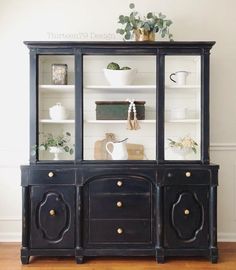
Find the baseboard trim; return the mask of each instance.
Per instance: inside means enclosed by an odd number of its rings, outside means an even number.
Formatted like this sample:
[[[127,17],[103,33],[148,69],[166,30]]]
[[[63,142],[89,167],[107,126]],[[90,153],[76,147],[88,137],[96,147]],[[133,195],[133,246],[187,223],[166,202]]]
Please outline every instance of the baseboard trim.
[[[218,233],[218,242],[236,242],[236,233]]]
[[[0,233],[0,242],[21,242],[21,233]]]

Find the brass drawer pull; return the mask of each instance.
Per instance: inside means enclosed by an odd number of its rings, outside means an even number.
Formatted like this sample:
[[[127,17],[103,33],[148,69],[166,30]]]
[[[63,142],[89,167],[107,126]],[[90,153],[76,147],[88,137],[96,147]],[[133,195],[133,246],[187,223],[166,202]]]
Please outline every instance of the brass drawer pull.
[[[56,211],[53,209],[52,208],[49,212],[50,216],[55,216],[56,215]]]
[[[117,186],[120,187],[123,185],[123,182],[119,180],[118,182],[117,180]]]
[[[185,173],[186,177],[191,177],[191,172],[187,172]]]
[[[122,228],[118,228],[117,231],[118,234],[122,234],[123,233],[123,229]]]
[[[116,204],[118,208],[121,208],[123,205],[121,201],[118,201]]]
[[[52,178],[54,175],[54,173],[53,172],[49,172],[48,175],[48,177]]]
[[[189,215],[190,213],[191,212],[187,209],[185,209],[184,212],[185,215]]]

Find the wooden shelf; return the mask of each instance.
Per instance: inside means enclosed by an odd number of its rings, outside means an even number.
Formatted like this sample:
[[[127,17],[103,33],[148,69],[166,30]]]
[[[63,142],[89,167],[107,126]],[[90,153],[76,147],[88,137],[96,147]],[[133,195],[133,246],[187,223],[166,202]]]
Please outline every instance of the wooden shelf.
[[[91,90],[101,90],[108,91],[117,90],[121,91],[128,90],[134,90],[138,91],[145,90],[154,90],[156,89],[156,85],[128,85],[120,86],[102,85],[86,85],[85,88]]]
[[[40,123],[49,124],[71,124],[75,123],[75,120],[74,119],[58,120],[44,119],[40,119],[39,123],[40,121]]]
[[[39,88],[40,92],[45,93],[72,93],[75,89],[75,85],[39,85]]]
[[[181,85],[183,86],[179,85],[165,85],[165,88],[168,89],[199,89],[202,87],[199,85]]]
[[[85,120],[86,123],[97,124],[122,124],[127,123],[127,120]],[[138,120],[139,123],[146,124],[151,124],[156,123],[156,120]]]
[[[189,124],[194,123],[199,123],[200,121],[200,119],[179,119],[177,120],[167,120],[166,123],[191,123]]]

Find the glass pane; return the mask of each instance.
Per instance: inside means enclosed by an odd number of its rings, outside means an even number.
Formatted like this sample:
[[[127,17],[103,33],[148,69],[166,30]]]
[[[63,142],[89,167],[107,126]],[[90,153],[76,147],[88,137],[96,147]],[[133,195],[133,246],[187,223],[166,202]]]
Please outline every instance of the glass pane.
[[[84,160],[152,160],[156,159],[156,56],[132,55],[92,56],[84,56],[84,72],[83,76],[84,88]],[[136,110],[137,118],[137,122],[134,118],[134,110]],[[130,106],[133,99],[135,106]],[[120,70],[124,66],[126,70]],[[119,70],[112,70],[118,68]],[[129,113],[129,107],[131,112]]]
[[[200,155],[201,129],[201,125],[200,121],[201,117],[201,92],[200,83],[201,85],[200,69],[201,65],[200,56],[166,56],[165,61],[165,160],[200,160]]]
[[[39,147],[38,145],[39,153],[39,160],[70,160],[74,159],[75,127],[75,102],[74,95],[75,91],[74,80],[74,56],[56,55],[41,55],[39,58],[38,90],[39,100],[39,117],[38,121],[39,133]]]

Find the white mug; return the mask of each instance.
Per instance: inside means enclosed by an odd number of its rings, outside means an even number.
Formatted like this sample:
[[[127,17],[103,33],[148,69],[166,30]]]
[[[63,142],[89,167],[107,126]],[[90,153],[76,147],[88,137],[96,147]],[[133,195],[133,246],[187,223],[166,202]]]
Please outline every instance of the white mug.
[[[184,71],[178,71],[176,72],[171,74],[170,77],[171,80],[178,85],[186,85],[186,79],[190,72]],[[171,77],[175,76],[176,77],[175,80]]]

